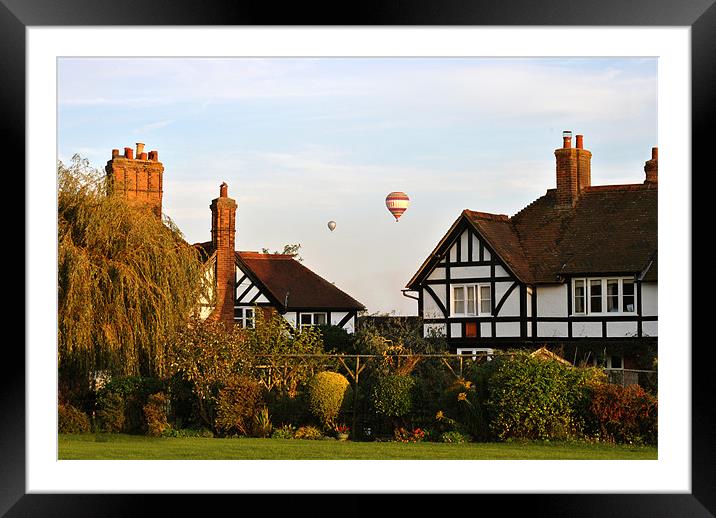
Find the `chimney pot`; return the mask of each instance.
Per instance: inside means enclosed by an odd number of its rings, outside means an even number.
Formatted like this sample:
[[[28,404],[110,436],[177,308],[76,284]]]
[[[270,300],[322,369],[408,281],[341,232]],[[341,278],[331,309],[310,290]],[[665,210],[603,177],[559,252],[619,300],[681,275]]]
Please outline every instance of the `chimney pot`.
[[[124,148],[125,154],[125,158],[129,159],[133,159],[133,152],[132,148],[128,147],[126,147]]]
[[[141,160],[146,161],[147,159],[147,153],[145,152],[143,152],[138,155],[138,159]]]
[[[224,181],[220,186],[220,197],[222,197],[224,198],[228,196],[228,186]]]
[[[149,160],[156,161],[158,161],[158,152],[159,151],[153,150],[149,152]]]
[[[583,135],[576,135],[576,148],[579,149],[583,149]]]
[[[145,145],[144,143],[136,143],[136,156],[139,157],[143,153]]]
[[[112,149],[112,158],[115,158],[119,156],[119,149]]]
[[[567,130],[563,132],[563,148],[568,149],[566,148],[571,148],[571,144],[572,132]]]
[[[658,147],[653,147],[652,150],[652,160],[657,160],[658,158]]]

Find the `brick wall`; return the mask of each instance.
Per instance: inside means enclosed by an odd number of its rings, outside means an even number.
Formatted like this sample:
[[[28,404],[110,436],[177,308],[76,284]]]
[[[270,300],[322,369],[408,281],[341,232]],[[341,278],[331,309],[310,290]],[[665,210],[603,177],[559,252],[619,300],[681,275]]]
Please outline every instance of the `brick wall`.
[[[213,247],[216,251],[216,307],[211,317],[229,324],[233,324],[234,311],[236,275],[235,264],[235,223],[237,203],[232,199],[228,197],[228,187],[226,183],[221,183],[219,198],[213,200],[210,206],[212,214],[212,227],[211,231]]]
[[[158,161],[158,151],[143,152],[144,144],[137,142],[137,153],[135,159],[134,150],[128,147],[124,148],[124,153],[120,154],[118,149],[112,150],[112,158],[107,163],[105,169],[108,179],[108,186],[111,192],[123,194],[129,200],[146,205],[160,218],[162,213],[162,185],[164,168],[162,163]]]

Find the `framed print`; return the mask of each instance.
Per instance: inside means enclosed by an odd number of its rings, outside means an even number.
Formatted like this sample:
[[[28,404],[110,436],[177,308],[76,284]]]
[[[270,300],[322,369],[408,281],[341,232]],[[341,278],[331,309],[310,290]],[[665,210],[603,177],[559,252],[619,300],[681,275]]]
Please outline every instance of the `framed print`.
[[[166,512],[182,514],[218,495],[232,506],[247,496],[263,499],[291,492],[284,513],[300,494],[341,494],[340,508],[357,516],[373,505],[374,494],[408,494],[406,509],[421,507],[419,494],[480,497],[477,507],[489,499],[506,510],[524,504],[541,516],[715,516],[714,409],[709,384],[710,349],[693,332],[693,280],[704,270],[691,263],[692,238],[705,219],[692,217],[692,182],[708,175],[709,129],[714,107],[716,8],[712,2],[590,2],[533,4],[528,2],[442,3],[439,9],[424,3],[374,5],[351,16],[306,8],[276,10],[218,2],[209,9],[191,3],[65,2],[2,0],[0,11],[6,156],[14,170],[25,170],[25,352],[9,347],[3,384],[0,478],[0,513],[4,516],[62,516],[124,515],[144,512],[144,494],[152,494]],[[437,177],[401,157],[401,148],[424,141],[422,160],[436,171],[452,171],[429,154],[443,145],[458,154],[477,143],[450,128],[451,107],[440,101],[439,81],[413,71],[429,64],[435,77],[446,74],[440,63],[476,60],[541,60],[602,59],[605,68],[580,68],[581,80],[555,73],[533,88],[536,98],[544,90],[543,106],[557,96],[585,110],[600,94],[599,78],[617,74],[619,60],[633,59],[625,67],[644,67],[649,79],[627,74],[622,95],[632,101],[648,90],[658,128],[651,128],[654,151],[643,159],[648,185],[650,165],[662,147],[662,196],[658,198],[663,287],[658,299],[664,316],[660,330],[658,458],[649,460],[368,460],[294,461],[230,460],[69,460],[58,457],[56,319],[57,308],[56,179],[47,169],[70,156],[63,145],[73,130],[60,106],[113,105],[104,120],[125,140],[99,152],[97,160],[131,159],[134,148],[120,148],[164,128],[169,133],[186,104],[168,109],[182,73],[173,68],[177,60],[190,60],[199,74],[189,80],[180,95],[192,99],[192,115],[217,130],[214,138],[193,140],[190,132],[174,136],[174,149],[190,167],[215,168],[210,181],[214,221],[235,190],[230,180],[227,188],[221,166],[256,171],[260,187],[275,204],[309,196],[332,174],[377,175],[398,170],[424,181],[426,192],[452,176]],[[516,317],[498,322],[482,320],[510,305],[507,293],[500,293],[495,268],[519,274],[517,262],[488,262],[495,243],[457,239],[455,263],[465,254],[469,268],[488,268],[449,290],[449,272],[442,304],[448,338],[497,338],[498,326],[537,333],[538,325]],[[389,129],[391,121],[365,118],[360,134],[388,129],[386,141],[352,142],[355,155],[373,153],[391,167],[362,163],[349,171],[340,154],[322,162],[304,148],[290,153],[271,146],[291,133],[315,133],[315,148],[339,139],[337,132],[317,129],[317,120],[352,108],[335,93],[350,88],[339,77],[350,77],[352,89],[370,92],[369,100],[354,110],[398,113],[406,123]],[[644,302],[632,279],[615,271],[597,277],[575,267],[570,280],[568,337],[601,314],[618,313],[598,331],[626,327]],[[227,311],[244,329],[257,325],[253,302],[290,306],[291,292],[277,296],[251,263],[255,256],[241,255],[246,288]],[[492,126],[514,134],[515,145],[526,146],[544,111],[528,114],[511,112],[510,83],[526,78],[504,67],[487,70],[506,78],[496,88],[504,93]],[[277,112],[246,111],[247,130],[224,125],[204,87],[224,84],[223,98],[265,101],[279,90],[286,101]],[[386,184],[381,215],[396,218],[391,227],[408,229],[421,193]],[[327,310],[307,304],[296,306],[294,324],[299,328],[330,323],[352,326],[352,307],[343,299]],[[373,246],[337,208],[362,195],[354,186],[320,223],[327,240],[345,229],[355,231],[355,249],[342,252],[358,257]],[[310,91],[315,105],[335,106],[335,113],[318,110],[309,124],[275,122],[294,109],[298,90]],[[259,58],[247,76],[258,77],[251,92],[239,91],[232,75],[203,63]],[[120,103],[95,85],[114,80],[119,92],[132,92],[132,109],[157,112],[141,125],[126,123]],[[410,94],[397,88],[383,101],[376,85],[402,75],[424,85],[412,106],[397,108]],[[211,152],[231,148],[231,133],[255,150],[217,167]],[[197,180],[182,195],[203,209],[211,201]],[[197,243],[209,222],[203,213],[194,223],[189,216],[182,223]],[[269,208],[255,215],[267,228],[293,224],[294,235],[300,235],[299,223],[273,220]],[[416,131],[420,116],[444,120],[442,136],[433,128]],[[357,280],[348,291],[366,306],[376,305]],[[155,148],[137,144],[137,159],[157,163]],[[614,354],[605,359],[610,370],[628,369],[626,357]],[[421,297],[409,301],[404,289],[400,296],[408,312],[424,309]],[[619,120],[634,132],[643,130],[636,115]],[[464,79],[464,90],[490,78],[487,74]],[[623,100],[617,95],[599,100],[612,108]],[[633,325],[640,334],[652,324],[648,318]],[[317,65],[301,76],[304,57]],[[252,236],[239,215],[236,230]],[[406,282],[421,264],[405,266]],[[274,139],[259,140],[263,123]],[[528,308],[526,300],[515,298],[515,310]],[[479,138],[496,146],[487,129]],[[575,127],[577,154],[583,137]],[[550,314],[544,322],[556,325],[558,317]],[[303,81],[291,91],[284,82]],[[443,230],[430,245],[440,247]],[[434,293],[441,279],[426,284]],[[486,107],[474,115],[490,118]]]

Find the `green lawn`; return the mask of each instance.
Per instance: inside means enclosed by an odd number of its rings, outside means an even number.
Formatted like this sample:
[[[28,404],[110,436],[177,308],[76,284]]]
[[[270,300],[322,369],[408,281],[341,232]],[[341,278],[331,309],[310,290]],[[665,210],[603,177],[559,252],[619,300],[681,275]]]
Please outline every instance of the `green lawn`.
[[[411,459],[428,460],[432,459],[481,460],[532,459],[538,460],[595,459],[657,460],[657,447],[598,444],[580,442],[486,443],[449,444],[428,442],[416,443],[374,442],[344,442],[333,440],[302,440],[239,438],[225,439],[192,437],[188,438],[152,438],[144,436],[102,434],[64,435],[59,436],[59,459],[116,459],[163,460],[169,459],[186,460],[198,459],[217,460],[245,459],[262,460],[270,459],[279,460],[406,460]]]

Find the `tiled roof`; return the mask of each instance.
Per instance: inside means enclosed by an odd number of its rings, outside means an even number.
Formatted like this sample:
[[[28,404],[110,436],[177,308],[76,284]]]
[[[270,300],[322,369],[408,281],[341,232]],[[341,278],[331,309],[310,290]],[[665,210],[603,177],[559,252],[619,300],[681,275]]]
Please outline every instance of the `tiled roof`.
[[[281,310],[308,309],[343,310],[364,310],[365,306],[335,286],[306,267],[300,262],[294,259],[292,255],[280,254],[269,254],[247,251],[236,251],[237,261],[255,282],[259,283]],[[195,244],[204,261],[208,260],[214,252],[213,243],[209,242]],[[284,307],[286,298],[288,292],[288,305]]]
[[[309,309],[359,310],[366,309],[363,305],[338,288],[309,269],[290,255],[278,254],[266,254],[255,252],[235,252],[239,263],[245,267],[283,307],[288,292],[288,305],[282,309],[288,310],[295,309]]]
[[[635,184],[631,185],[610,185],[587,187],[573,208],[556,207],[556,190],[552,189],[512,217],[466,210],[461,215],[484,239],[520,280],[527,283],[557,283],[561,275],[572,274],[646,273],[644,280],[656,280],[657,222],[658,190],[656,184]],[[414,286],[431,261],[426,261],[410,282],[409,287]],[[457,221],[450,230],[460,228]]]

